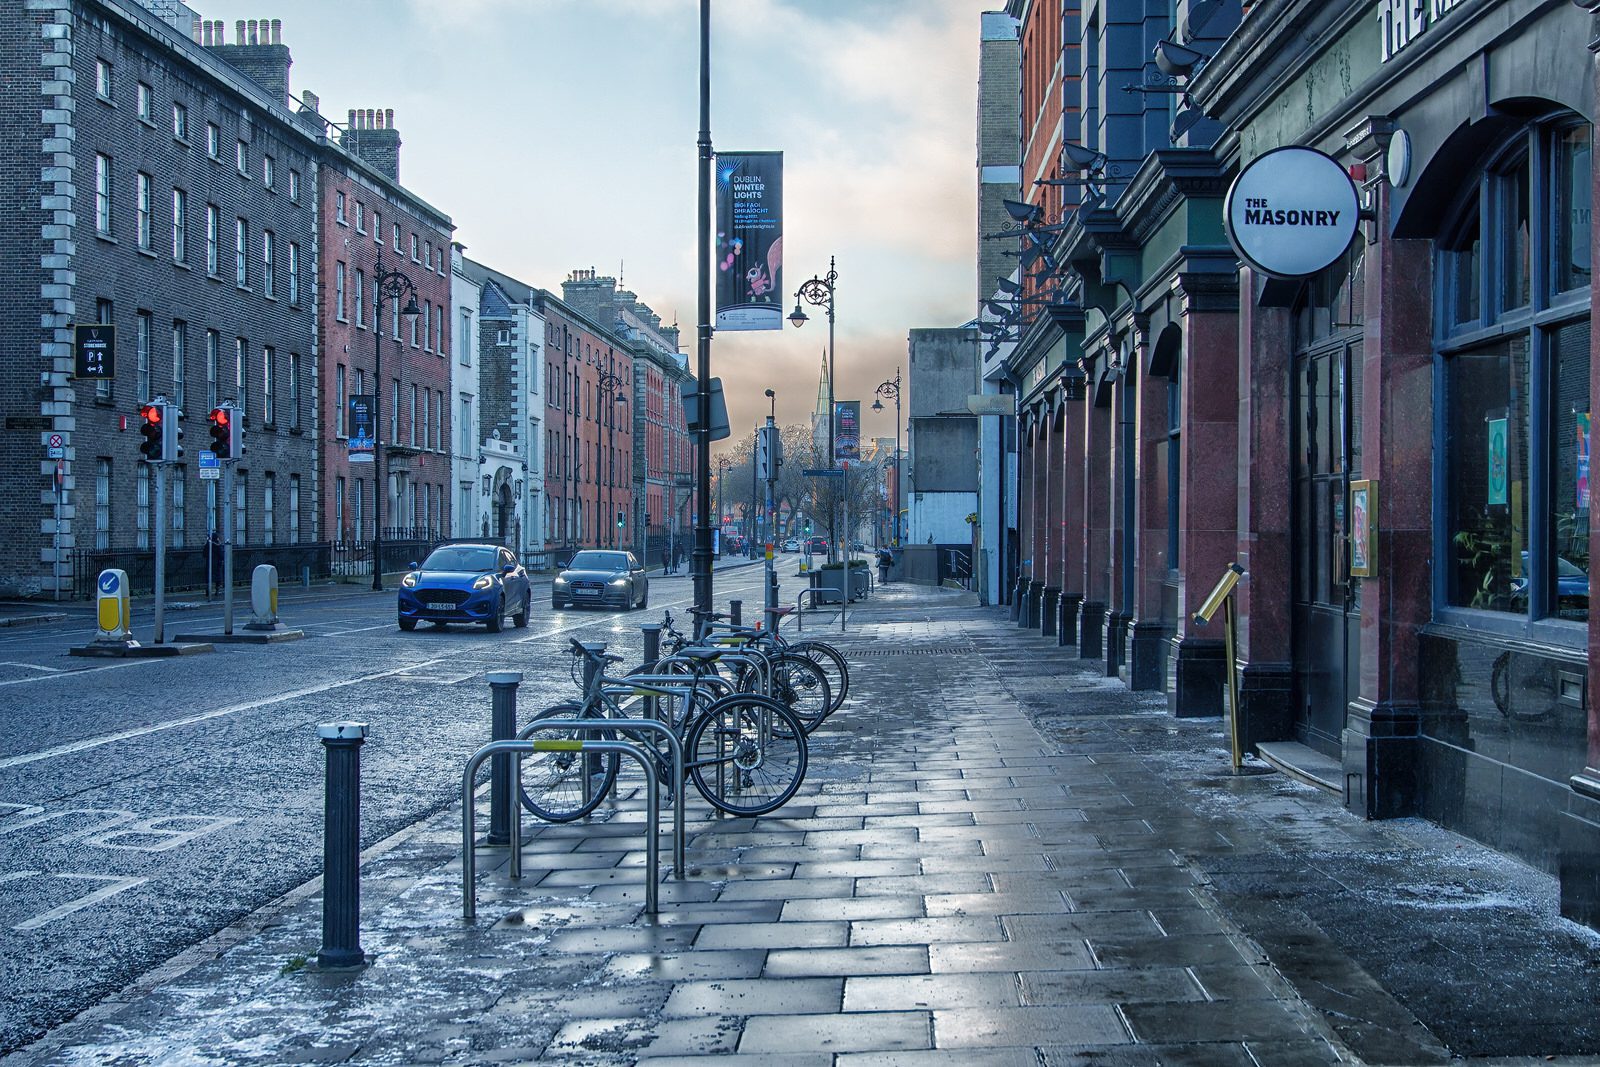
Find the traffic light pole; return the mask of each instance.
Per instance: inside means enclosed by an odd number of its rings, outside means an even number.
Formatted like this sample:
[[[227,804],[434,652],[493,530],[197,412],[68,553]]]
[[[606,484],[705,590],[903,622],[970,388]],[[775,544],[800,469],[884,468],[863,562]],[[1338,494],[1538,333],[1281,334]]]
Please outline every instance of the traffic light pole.
[[[163,462],[153,463],[156,489],[155,513],[155,560],[154,643],[159,645],[164,643],[164,610],[166,531],[167,523],[166,494],[166,482],[167,464]]]
[[[223,538],[224,551],[223,556],[223,617],[224,635],[233,635],[233,606],[234,584],[233,580],[234,482],[234,464],[231,460],[223,464],[224,521]]]

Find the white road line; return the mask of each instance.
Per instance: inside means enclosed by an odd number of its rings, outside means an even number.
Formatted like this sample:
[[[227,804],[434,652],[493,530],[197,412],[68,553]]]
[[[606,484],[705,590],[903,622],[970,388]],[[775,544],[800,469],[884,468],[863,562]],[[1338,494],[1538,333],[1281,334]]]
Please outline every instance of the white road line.
[[[83,751],[269,706],[346,687],[405,674],[458,658],[459,653],[418,662],[408,663],[391,669],[351,678],[319,684],[182,718],[58,746],[36,752],[0,759],[0,770],[75,754]],[[539,640],[595,625],[594,618],[526,635],[503,643],[518,644]],[[155,660],[137,660],[112,666],[18,681],[36,682],[61,677],[77,677],[95,670],[103,670],[140,663],[159,662]],[[669,601],[672,607],[692,602],[692,594]],[[0,684],[18,684],[14,681]]]
[[[66,880],[106,881],[112,884],[43,913],[13,927],[17,931],[33,930],[104,900],[112,896],[146,882],[147,878],[64,874],[55,874],[56,878]]]
[[[324,632],[321,636],[341,636],[349,634],[360,633],[380,629],[395,629],[395,624],[391,622],[381,623],[376,625]]]
[[[13,661],[0,661],[0,667],[7,666],[52,673],[62,673],[67,669],[64,669]]]
[[[35,677],[0,681],[0,687],[76,678],[91,673],[156,663],[161,661],[154,658],[130,659],[99,667],[87,668],[80,670],[63,670],[58,673]]]

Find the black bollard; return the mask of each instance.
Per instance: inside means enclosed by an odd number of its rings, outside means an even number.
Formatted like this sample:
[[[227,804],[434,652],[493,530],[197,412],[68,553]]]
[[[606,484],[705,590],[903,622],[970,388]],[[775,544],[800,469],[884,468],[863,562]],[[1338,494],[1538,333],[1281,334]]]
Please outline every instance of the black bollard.
[[[643,638],[643,654],[646,671],[654,671],[661,656],[660,647],[662,625],[657,624],[644,624],[640,627]],[[657,718],[657,698],[648,696],[645,700],[646,718]]]
[[[730,599],[730,610],[729,614],[731,623],[736,626],[742,625],[742,600],[738,599]]]
[[[359,967],[366,961],[359,942],[360,794],[360,752],[369,728],[365,722],[321,723],[316,730],[326,753],[323,912],[322,945],[317,954],[318,966],[325,968]]]
[[[512,797],[512,755],[507,752],[491,756],[490,824],[486,845],[504,846],[510,843],[510,805],[520,799]],[[517,735],[516,709],[518,688],[523,676],[520,672],[489,672],[492,704],[491,741],[512,740]]]
[[[607,644],[603,642],[584,642],[583,647],[593,656],[585,656],[583,666],[583,690],[586,697],[595,683],[595,677],[603,672],[603,661],[593,657],[603,657],[606,652]],[[603,774],[602,758],[599,754],[591,753],[584,756],[585,777],[584,800],[589,800],[591,786],[595,778]]]

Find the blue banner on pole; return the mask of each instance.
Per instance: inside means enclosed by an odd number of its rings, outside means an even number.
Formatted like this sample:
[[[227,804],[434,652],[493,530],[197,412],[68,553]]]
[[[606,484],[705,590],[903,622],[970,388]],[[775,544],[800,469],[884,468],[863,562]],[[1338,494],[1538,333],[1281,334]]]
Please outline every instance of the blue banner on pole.
[[[780,330],[783,324],[782,261],[782,152],[773,151],[718,154],[717,161],[716,330]]]

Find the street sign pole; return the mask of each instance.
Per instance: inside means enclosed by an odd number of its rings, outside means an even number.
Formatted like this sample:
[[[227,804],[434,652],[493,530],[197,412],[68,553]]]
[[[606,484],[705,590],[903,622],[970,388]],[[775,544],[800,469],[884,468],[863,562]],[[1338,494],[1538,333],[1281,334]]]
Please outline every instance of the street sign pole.
[[[164,615],[166,526],[167,522],[166,499],[166,463],[158,462],[154,466],[156,488],[155,529],[155,593],[154,644],[164,644]],[[176,409],[166,409],[163,414],[167,414]]]
[[[223,492],[224,496],[224,528],[222,532],[224,550],[223,555],[224,613],[223,617],[224,635],[233,634],[233,593],[234,465],[231,461],[224,464]]]
[[[55,483],[55,505],[53,547],[53,559],[54,600],[59,601],[61,597],[61,542],[63,507],[64,477],[64,460],[58,459],[55,465],[54,479]]]

